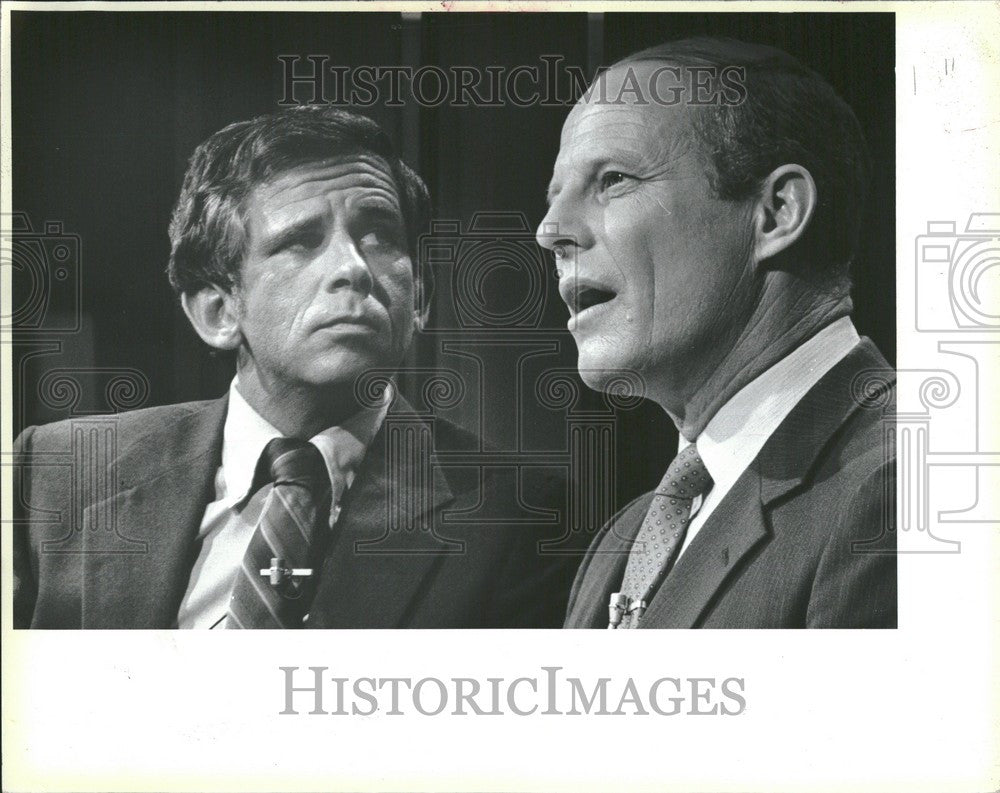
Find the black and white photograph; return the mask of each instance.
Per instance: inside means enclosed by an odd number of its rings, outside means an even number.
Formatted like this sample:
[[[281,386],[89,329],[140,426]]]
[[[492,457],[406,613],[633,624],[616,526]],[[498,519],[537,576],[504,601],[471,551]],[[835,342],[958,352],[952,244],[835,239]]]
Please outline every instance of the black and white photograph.
[[[998,14],[990,5],[823,4],[450,4],[7,4],[3,13],[3,461],[4,790],[705,790],[900,789],[981,790],[1000,784],[993,648],[1000,456],[990,387],[997,383],[1000,208],[990,130],[995,130]],[[968,663],[961,694],[948,698],[940,674],[948,643]],[[961,738],[933,744],[941,720],[964,725]]]

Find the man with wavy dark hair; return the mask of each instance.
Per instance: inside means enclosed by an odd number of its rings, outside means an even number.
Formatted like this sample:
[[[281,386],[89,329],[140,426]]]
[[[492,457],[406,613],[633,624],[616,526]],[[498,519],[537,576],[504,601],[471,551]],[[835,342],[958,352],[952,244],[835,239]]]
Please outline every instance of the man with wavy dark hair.
[[[859,338],[852,323],[849,270],[857,246],[869,171],[865,143],[856,116],[823,79],[781,50],[726,39],[690,39],[657,46],[627,57],[601,75],[565,121],[538,242],[554,251],[583,379],[594,389],[607,388],[607,371],[631,370],[643,379],[645,395],[660,404],[680,431],[680,447],[656,489],[625,506],[597,536],[573,586],[566,625],[573,627],[888,627],[896,625],[896,575],[892,513],[895,460],[883,440],[882,408],[892,402],[892,370],[870,340]],[[882,382],[877,395],[857,385],[866,376]]]
[[[375,121],[330,107],[300,107],[230,125],[207,139],[192,156],[170,226],[169,278],[196,333],[213,349],[235,352],[237,372],[227,395],[218,400],[142,410],[117,417],[113,456],[106,466],[81,459],[71,476],[89,486],[75,489],[62,471],[34,463],[68,444],[69,422],[29,428],[18,439],[18,454],[27,460],[20,491],[34,512],[15,542],[15,624],[22,627],[153,628],[526,627],[559,625],[571,575],[561,557],[540,555],[538,540],[562,534],[556,525],[541,531],[529,517],[557,506],[563,492],[556,482],[513,482],[492,471],[460,471],[438,465],[431,453],[477,447],[462,429],[414,412],[391,382],[426,308],[415,271],[417,240],[428,216],[428,193],[421,179],[402,162]],[[108,536],[85,528],[110,522],[121,547],[111,553]]]

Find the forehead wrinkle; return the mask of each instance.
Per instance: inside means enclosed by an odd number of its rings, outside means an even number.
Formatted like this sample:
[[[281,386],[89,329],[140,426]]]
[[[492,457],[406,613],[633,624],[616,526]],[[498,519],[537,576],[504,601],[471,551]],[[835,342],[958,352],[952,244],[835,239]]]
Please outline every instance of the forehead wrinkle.
[[[382,209],[387,208],[400,215],[401,209],[398,198],[393,190],[373,186],[371,187],[347,188],[344,203],[349,209],[359,205],[363,208],[368,207],[375,209]]]
[[[395,212],[401,213],[400,201],[386,162],[380,158],[353,156],[299,166],[287,171],[253,191],[241,211],[244,227],[255,238],[265,238],[281,229],[295,224],[329,216],[335,211],[331,204],[331,193],[342,193],[340,199],[348,206],[359,200],[372,199],[389,204]],[[251,223],[251,209],[256,217],[256,223]],[[256,234],[251,230],[256,225]]]
[[[634,107],[627,105],[618,106],[606,105],[583,105],[577,104],[572,110],[563,127],[561,135],[561,145],[569,138],[579,134],[580,128],[602,123],[616,123],[635,125],[640,123],[635,117]],[[624,118],[618,120],[619,116]]]
[[[382,158],[359,155],[341,157],[295,167],[281,173],[257,188],[255,192],[263,203],[281,195],[286,199],[281,203],[290,203],[318,196],[333,190],[366,189],[377,190],[391,196],[393,202],[398,203],[397,189],[388,165]],[[332,183],[320,191],[315,191],[316,183]]]
[[[571,133],[572,139],[565,139],[556,164],[573,173],[588,172],[608,162],[616,162],[636,170],[636,175],[654,175],[676,169],[690,151],[692,140],[684,128],[679,130],[665,119],[654,125],[644,122],[632,107],[628,120],[606,120],[612,112],[600,112],[601,118],[582,118]]]

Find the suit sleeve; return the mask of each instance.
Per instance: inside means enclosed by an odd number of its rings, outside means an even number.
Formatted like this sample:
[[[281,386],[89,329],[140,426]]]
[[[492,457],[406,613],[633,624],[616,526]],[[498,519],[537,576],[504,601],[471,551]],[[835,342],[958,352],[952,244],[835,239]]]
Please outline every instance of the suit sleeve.
[[[13,624],[15,628],[29,628],[31,623],[37,594],[37,582],[31,562],[26,511],[26,505],[30,503],[30,462],[31,444],[34,428],[29,427],[14,441],[13,453],[20,463],[14,468],[13,513],[14,520],[13,531]]]
[[[821,557],[814,581],[807,612],[807,628],[895,628],[897,624],[897,562],[894,514],[895,462],[891,461],[878,469],[861,486],[843,510],[837,529],[832,535]]]

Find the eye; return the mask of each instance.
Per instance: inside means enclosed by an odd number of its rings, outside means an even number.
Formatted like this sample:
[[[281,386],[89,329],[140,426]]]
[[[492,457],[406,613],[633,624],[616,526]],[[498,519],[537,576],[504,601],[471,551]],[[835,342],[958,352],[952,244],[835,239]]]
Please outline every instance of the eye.
[[[600,178],[600,187],[602,191],[610,188],[622,183],[628,178],[626,174],[618,171],[607,171]]]
[[[403,219],[398,212],[379,203],[358,206],[357,215],[350,220],[350,230],[359,248],[388,253],[393,253],[406,247],[406,233]]]
[[[321,247],[324,241],[324,234],[319,230],[304,230],[290,235],[277,241],[268,251],[268,255],[274,255],[285,252],[296,253],[305,253]]]
[[[398,248],[401,244],[400,237],[401,235],[400,230],[390,225],[381,225],[367,229],[358,239],[360,247],[369,248]]]

